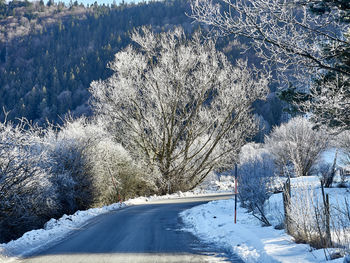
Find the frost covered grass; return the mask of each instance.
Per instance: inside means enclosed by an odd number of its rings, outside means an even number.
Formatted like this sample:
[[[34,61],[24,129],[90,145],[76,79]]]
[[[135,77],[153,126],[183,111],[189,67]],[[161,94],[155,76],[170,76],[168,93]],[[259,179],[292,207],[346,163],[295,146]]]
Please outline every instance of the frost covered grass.
[[[325,247],[330,246],[340,248],[338,252],[340,255],[350,251],[350,209],[349,204],[350,196],[350,192],[348,188],[324,188],[325,195],[329,195],[329,209],[330,211],[329,224],[327,222],[326,215],[321,186],[317,176],[295,178],[292,180],[291,201],[291,206],[290,210],[291,218],[291,230],[295,240],[299,242],[306,242],[316,247]],[[269,200],[266,204],[266,210],[270,223],[275,226],[283,224],[283,198],[281,193],[270,196]],[[325,244],[325,238],[328,224],[331,238],[330,244]],[[327,255],[330,258],[335,255]]]
[[[283,223],[283,210],[282,193],[271,195],[267,202],[266,207],[266,214],[272,226],[268,227],[261,227],[261,222],[245,209],[238,207],[237,224],[233,223],[234,213],[234,200],[225,200],[215,201],[184,211],[181,215],[186,225],[186,230],[211,243],[215,243],[237,254],[246,262],[257,262],[262,263],[279,262],[283,262],[287,263],[292,262],[325,262],[333,256],[342,254],[340,249],[315,249],[307,244],[296,244],[294,238],[288,235],[282,230],[274,229]],[[347,204],[343,201],[345,197],[350,197],[349,189],[339,188],[325,189],[330,196],[332,241],[336,244],[342,246],[349,245],[350,221],[345,219],[342,211],[346,211]],[[308,189],[320,198],[319,180],[318,177],[304,177],[292,179],[292,184],[296,190],[301,187]],[[343,262],[344,258],[338,258],[330,262]],[[306,220],[311,220],[309,216]]]

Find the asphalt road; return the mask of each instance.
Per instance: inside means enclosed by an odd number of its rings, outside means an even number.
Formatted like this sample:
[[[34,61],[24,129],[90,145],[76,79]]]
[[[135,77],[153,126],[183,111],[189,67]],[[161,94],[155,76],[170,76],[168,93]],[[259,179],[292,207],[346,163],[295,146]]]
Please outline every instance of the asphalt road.
[[[58,262],[67,263],[77,263],[82,262],[86,263],[113,262],[153,262],[243,262],[234,255],[227,254],[212,244],[206,244],[200,241],[193,235],[185,231],[181,230],[184,226],[178,214],[184,210],[208,201],[218,199],[226,199],[232,196],[224,195],[211,196],[160,201],[145,205],[130,206],[113,212],[96,217],[83,227],[74,231],[66,238],[52,247],[21,260],[20,262],[27,263],[54,263]]]

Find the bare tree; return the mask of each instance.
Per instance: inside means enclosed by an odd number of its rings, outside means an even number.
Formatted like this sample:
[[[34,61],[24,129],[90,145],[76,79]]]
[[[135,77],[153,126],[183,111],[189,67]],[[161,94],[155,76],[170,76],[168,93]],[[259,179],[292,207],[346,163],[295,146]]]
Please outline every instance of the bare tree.
[[[286,168],[290,164],[292,164],[295,176],[305,176],[310,175],[311,170],[316,163],[321,153],[327,146],[328,141],[326,133],[313,129],[314,127],[313,123],[306,119],[301,117],[297,117],[292,119],[287,123],[273,129],[272,133],[265,140],[268,148],[275,158],[277,164],[282,173],[286,173]]]
[[[305,83],[305,71],[313,75],[316,70],[328,70],[350,76],[350,71],[337,66],[334,61],[341,51],[349,48],[350,42],[344,35],[350,28],[345,24],[340,23],[341,11],[336,8],[331,8],[326,12],[322,14],[310,12],[310,7],[315,5],[314,1],[296,0],[291,1],[283,0],[219,0],[219,4],[211,0],[192,0],[192,17],[198,21],[213,26],[222,35],[229,35],[242,36],[252,40],[258,55],[262,58],[265,65],[277,65],[279,73],[286,77],[285,73],[297,72],[296,78],[302,72],[302,83]],[[327,52],[323,49],[325,43],[329,44]]]
[[[104,116],[113,124],[119,141],[132,154],[134,159],[144,161],[145,167],[156,168],[157,176],[153,179],[161,193],[192,189],[205,178],[211,170],[227,166],[248,137],[255,133],[255,122],[250,113],[252,102],[265,96],[267,89],[267,78],[256,76],[248,70],[244,62],[239,62],[237,68],[230,65],[223,53],[216,51],[214,41],[203,42],[198,33],[188,40],[182,29],[178,28],[168,33],[155,34],[145,27],[139,32],[133,32],[132,37],[139,47],[130,46],[116,55],[115,60],[110,64],[110,68],[115,71],[114,75],[105,81],[99,81],[92,83],[90,90],[95,111]]]

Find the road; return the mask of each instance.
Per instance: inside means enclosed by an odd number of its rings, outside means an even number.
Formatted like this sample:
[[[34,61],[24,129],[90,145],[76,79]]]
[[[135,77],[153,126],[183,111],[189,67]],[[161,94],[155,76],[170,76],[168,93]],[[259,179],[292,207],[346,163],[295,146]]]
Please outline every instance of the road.
[[[211,200],[226,199],[232,197],[228,195],[209,196],[160,201],[145,205],[130,206],[113,212],[96,217],[83,227],[74,231],[66,238],[59,243],[50,248],[21,260],[24,263],[63,263],[78,262],[91,263],[128,262],[132,263],[139,262],[208,262],[243,262],[234,255],[229,255],[212,245],[203,243],[190,233],[182,230],[184,226],[178,214],[182,211]]]

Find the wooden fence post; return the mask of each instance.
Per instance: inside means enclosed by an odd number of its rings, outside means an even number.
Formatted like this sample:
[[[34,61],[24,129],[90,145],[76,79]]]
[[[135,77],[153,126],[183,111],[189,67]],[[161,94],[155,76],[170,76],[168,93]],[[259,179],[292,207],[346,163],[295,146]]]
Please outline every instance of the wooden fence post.
[[[237,164],[235,164],[235,204],[234,211],[235,209],[234,214],[234,224],[236,224],[237,220],[237,196],[238,194],[237,187],[238,173]]]
[[[286,233],[291,234],[291,219],[290,215],[291,197],[291,185],[290,176],[288,176],[288,178],[286,182],[284,183],[283,194],[283,199],[284,211],[285,221],[284,219],[285,225]]]
[[[329,195],[324,193],[324,186],[321,182],[322,197],[323,199],[325,218],[325,238],[324,243],[325,241],[325,247],[331,247],[332,245],[331,235],[330,224],[330,210],[329,199]]]
[[[327,193],[326,198],[325,214],[326,216],[326,237],[327,247],[332,247],[331,233],[330,226],[330,207],[329,200],[329,196]]]

